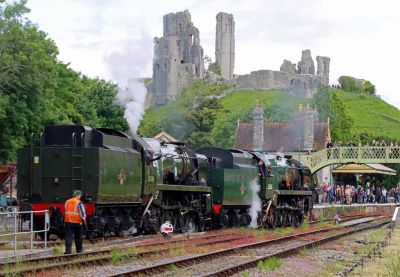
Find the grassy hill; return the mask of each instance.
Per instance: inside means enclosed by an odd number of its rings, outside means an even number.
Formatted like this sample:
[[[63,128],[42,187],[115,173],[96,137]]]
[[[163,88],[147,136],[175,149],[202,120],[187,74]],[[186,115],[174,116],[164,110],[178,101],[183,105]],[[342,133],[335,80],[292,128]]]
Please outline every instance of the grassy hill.
[[[373,137],[380,137],[400,141],[400,110],[377,97],[373,96],[348,93],[341,90],[334,90],[340,97],[346,105],[346,110],[353,119],[354,123],[353,134],[358,135],[362,133],[369,133]]]
[[[217,114],[211,134],[211,140],[214,146],[232,147],[238,118],[243,122],[252,120],[251,113],[257,100],[264,110],[266,121],[290,121],[294,111],[298,109],[299,104],[313,104],[313,99],[303,99],[295,97],[286,92],[276,91],[240,91],[233,92],[218,100],[223,109]],[[400,110],[390,105],[377,97],[344,92],[340,90],[334,90],[344,103],[346,111],[354,121],[352,134],[356,142],[360,135],[376,138],[382,138],[400,141]],[[208,96],[213,94],[218,95],[228,88],[219,85],[207,86],[196,83],[193,88],[189,88],[184,91],[180,100],[175,103],[161,107],[151,107],[145,114],[139,130],[143,136],[153,136],[163,129],[182,141],[194,129],[187,122],[185,117],[186,113],[195,103],[195,96],[201,95]]]

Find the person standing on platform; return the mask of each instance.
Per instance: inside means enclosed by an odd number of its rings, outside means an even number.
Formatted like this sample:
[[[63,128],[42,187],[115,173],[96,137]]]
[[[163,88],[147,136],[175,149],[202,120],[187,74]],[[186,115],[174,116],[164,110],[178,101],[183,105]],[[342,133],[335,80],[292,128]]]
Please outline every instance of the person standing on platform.
[[[75,240],[76,252],[79,253],[83,252],[82,239],[82,222],[87,226],[86,217],[86,212],[83,204],[80,200],[83,193],[79,190],[75,190],[72,198],[68,199],[65,203],[65,217],[64,215],[65,231],[66,235],[65,240],[65,255],[71,254],[71,248],[73,238]]]

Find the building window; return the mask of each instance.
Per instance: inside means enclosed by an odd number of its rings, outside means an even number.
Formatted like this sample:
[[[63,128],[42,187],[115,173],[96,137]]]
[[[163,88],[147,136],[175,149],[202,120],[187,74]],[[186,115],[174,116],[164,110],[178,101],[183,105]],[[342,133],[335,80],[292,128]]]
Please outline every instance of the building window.
[[[157,70],[161,69],[160,68],[160,66],[161,65],[157,64],[156,65]]]

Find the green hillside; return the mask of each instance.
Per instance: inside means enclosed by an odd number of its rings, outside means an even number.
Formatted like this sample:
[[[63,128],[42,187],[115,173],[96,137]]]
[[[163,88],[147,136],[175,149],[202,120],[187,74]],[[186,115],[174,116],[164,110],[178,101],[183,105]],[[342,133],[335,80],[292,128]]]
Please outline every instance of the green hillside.
[[[215,111],[215,119],[212,125],[212,129],[209,133],[211,144],[226,147],[232,147],[238,118],[243,122],[252,120],[251,112],[257,100],[264,110],[266,121],[288,121],[292,119],[293,112],[297,110],[300,103],[314,105],[314,99],[303,99],[295,97],[286,92],[276,91],[242,91],[231,93],[216,101],[222,107]],[[377,97],[350,93],[335,89],[328,92],[332,94],[335,93],[343,101],[345,113],[354,121],[351,131],[351,138],[355,141],[368,141],[372,138],[381,138],[400,141],[400,110],[390,105]],[[185,140],[197,127],[189,122],[187,114],[197,104],[194,95],[206,97],[210,95],[209,87],[196,85],[196,94],[189,88],[185,91],[181,100],[167,106],[150,108],[146,113],[140,127],[141,134],[145,136],[152,136],[163,130],[167,132],[181,140]],[[227,87],[219,87],[214,85],[212,90],[214,94],[219,94]]]
[[[353,130],[353,134],[358,135],[364,133],[368,133],[373,137],[379,137],[400,141],[400,110],[377,97],[373,96],[348,93],[341,90],[333,90],[338,94],[345,104],[346,110],[353,119],[354,121]]]

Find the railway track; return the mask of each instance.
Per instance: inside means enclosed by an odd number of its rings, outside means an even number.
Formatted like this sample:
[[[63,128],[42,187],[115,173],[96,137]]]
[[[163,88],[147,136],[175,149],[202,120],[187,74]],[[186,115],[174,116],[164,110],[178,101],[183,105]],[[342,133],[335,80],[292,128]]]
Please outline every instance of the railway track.
[[[27,259],[18,261],[0,264],[0,276],[11,275],[15,275],[22,276],[32,274],[36,274],[43,271],[58,269],[64,269],[73,266],[79,266],[102,265],[113,261],[113,253],[118,253],[119,259],[124,259],[153,256],[162,254],[175,249],[179,249],[197,246],[202,246],[214,244],[219,244],[245,238],[234,233],[218,233],[205,236],[198,236],[190,238],[183,238],[172,240],[166,240],[159,242],[145,243],[134,245],[126,245],[116,248],[110,248],[94,251],[75,254],[42,258]],[[21,270],[17,268],[22,267]]]
[[[222,244],[234,241],[242,240],[250,237],[249,235],[245,236],[238,236],[238,233],[219,232],[202,236],[196,235],[190,238],[182,236],[175,239],[158,241],[139,241],[134,238],[123,240],[126,242],[131,242],[131,244],[125,242],[123,247],[113,248],[108,248],[95,251],[69,255],[48,257],[47,258],[27,259],[4,264],[0,264],[0,276],[5,276],[4,271],[8,274],[22,276],[48,271],[56,269],[63,270],[73,266],[77,267],[103,265],[113,262],[113,256],[117,252],[119,259],[129,261],[130,259],[145,258],[167,253],[172,250],[177,249],[186,249],[192,247],[196,247],[217,244]],[[263,242],[266,245],[272,243],[283,242],[295,238],[326,232],[333,229],[323,228],[316,230],[268,240]],[[121,242],[121,240],[116,240],[116,242]],[[252,246],[245,246],[248,248]]]
[[[162,263],[119,273],[108,275],[108,277],[117,276],[151,276],[159,274],[159,276],[166,276],[174,268],[180,270],[171,274],[171,276],[229,276],[240,271],[257,266],[258,262],[273,257],[283,257],[291,255],[298,252],[302,249],[311,248],[324,243],[338,239],[342,237],[373,228],[377,228],[390,223],[389,219],[381,219],[378,223],[356,228],[350,227],[335,229],[334,233],[332,229],[317,230],[259,242],[242,245],[195,256]],[[217,269],[210,272],[205,273],[207,266],[199,266],[199,263],[210,263],[212,260],[212,268]],[[221,269],[220,259],[224,259],[231,265]],[[368,223],[366,222],[353,224],[353,226]],[[327,235],[321,237],[322,233],[327,233]]]

